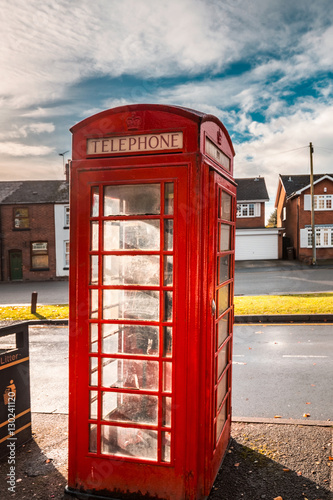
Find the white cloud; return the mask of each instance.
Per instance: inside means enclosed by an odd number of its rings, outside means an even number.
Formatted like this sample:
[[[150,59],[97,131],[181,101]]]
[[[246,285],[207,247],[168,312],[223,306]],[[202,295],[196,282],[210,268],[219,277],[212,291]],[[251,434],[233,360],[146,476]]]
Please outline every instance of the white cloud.
[[[12,156],[22,157],[29,156],[44,156],[53,153],[55,148],[51,148],[46,146],[32,146],[24,144],[12,142],[2,142],[0,145],[0,154]]]

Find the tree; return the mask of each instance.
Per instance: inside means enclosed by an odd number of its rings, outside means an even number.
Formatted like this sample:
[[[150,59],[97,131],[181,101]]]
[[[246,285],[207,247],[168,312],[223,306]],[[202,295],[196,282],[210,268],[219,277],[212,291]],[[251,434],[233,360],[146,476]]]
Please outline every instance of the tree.
[[[268,220],[267,227],[277,227],[277,209],[275,209],[271,214]]]

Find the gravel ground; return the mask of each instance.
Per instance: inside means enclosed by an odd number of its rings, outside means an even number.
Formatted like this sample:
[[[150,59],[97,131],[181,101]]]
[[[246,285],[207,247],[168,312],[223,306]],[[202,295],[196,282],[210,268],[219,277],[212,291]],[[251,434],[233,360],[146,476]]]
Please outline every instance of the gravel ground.
[[[329,500],[333,498],[330,493],[332,462],[329,458],[332,454],[332,427],[272,424],[232,423],[232,437],[229,449],[212,489],[209,500],[321,500]],[[62,500],[67,476],[67,415],[41,414],[33,414],[32,426],[34,439],[18,450],[16,457],[16,477],[17,483],[15,495],[8,492],[6,483],[8,471],[7,459],[0,460],[0,500],[46,500],[51,499]]]

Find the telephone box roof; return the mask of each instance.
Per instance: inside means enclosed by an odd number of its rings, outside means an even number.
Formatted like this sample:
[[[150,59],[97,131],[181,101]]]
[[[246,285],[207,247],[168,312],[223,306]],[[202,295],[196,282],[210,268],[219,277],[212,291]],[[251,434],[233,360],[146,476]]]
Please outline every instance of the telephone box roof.
[[[74,133],[87,126],[92,122],[117,114],[139,111],[143,112],[146,111],[163,112],[178,115],[198,123],[198,125],[205,122],[215,122],[223,131],[231,148],[233,154],[235,154],[231,139],[227,130],[221,121],[215,116],[210,114],[206,114],[199,111],[184,107],[158,104],[133,104],[113,108],[100,112],[85,119],[70,128],[70,132]]]

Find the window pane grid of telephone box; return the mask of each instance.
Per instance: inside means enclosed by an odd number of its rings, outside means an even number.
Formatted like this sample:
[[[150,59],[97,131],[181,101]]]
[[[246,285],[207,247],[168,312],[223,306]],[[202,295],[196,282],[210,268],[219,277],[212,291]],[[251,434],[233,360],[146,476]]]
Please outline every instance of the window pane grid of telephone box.
[[[234,231],[233,212],[235,209],[235,198],[220,187],[219,189],[218,204],[217,247],[216,278],[216,299],[215,328],[215,339],[214,396],[214,440],[216,448],[222,436],[225,424],[229,417],[230,413],[231,362],[231,345],[233,294],[234,242]]]
[[[91,190],[89,305],[89,436],[89,452],[98,455],[111,455],[129,459],[142,459],[167,464],[172,462],[173,394],[172,380],[173,348],[174,240],[173,236],[174,216],[174,183],[169,182],[160,183],[105,185],[93,186]]]

